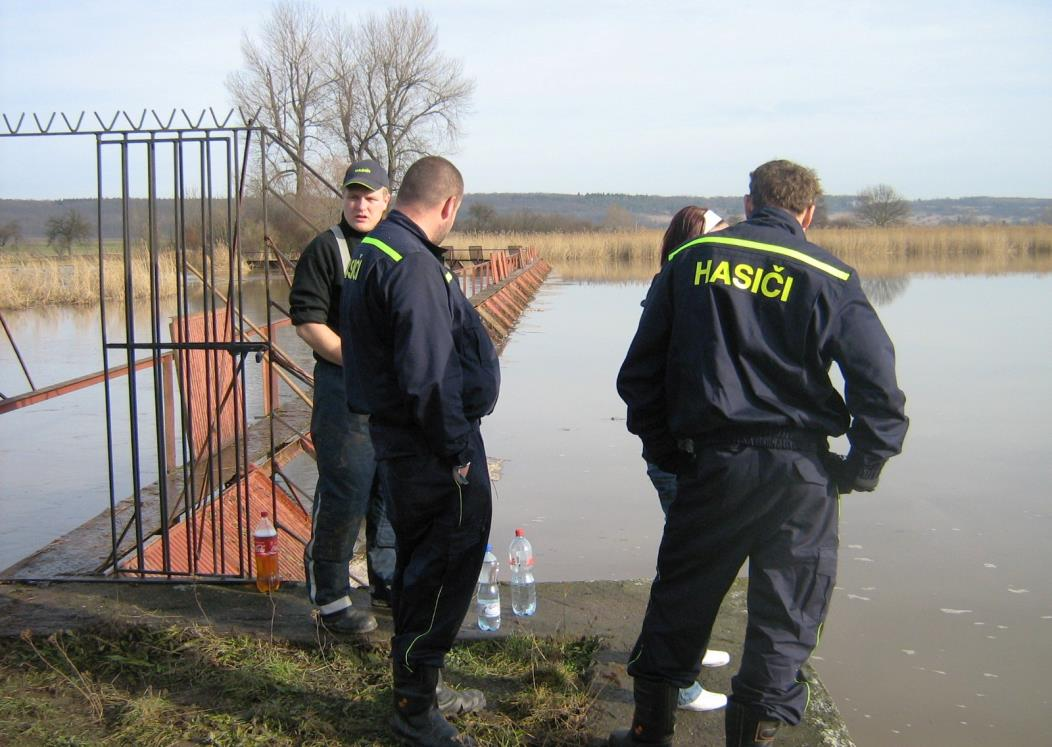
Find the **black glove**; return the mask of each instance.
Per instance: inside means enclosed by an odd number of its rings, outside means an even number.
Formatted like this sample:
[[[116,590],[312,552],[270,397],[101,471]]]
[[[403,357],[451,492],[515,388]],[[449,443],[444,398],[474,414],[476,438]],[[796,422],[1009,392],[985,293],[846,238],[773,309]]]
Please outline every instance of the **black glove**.
[[[658,450],[644,447],[643,456],[646,461],[656,465],[663,471],[676,475],[687,474],[694,464],[694,455],[685,452],[673,446],[674,447]]]
[[[854,491],[863,492],[872,492],[877,486],[883,463],[868,466],[864,466],[861,461],[850,456],[846,458],[837,454],[827,453],[825,462],[831,476],[837,485],[838,491],[842,496]]]

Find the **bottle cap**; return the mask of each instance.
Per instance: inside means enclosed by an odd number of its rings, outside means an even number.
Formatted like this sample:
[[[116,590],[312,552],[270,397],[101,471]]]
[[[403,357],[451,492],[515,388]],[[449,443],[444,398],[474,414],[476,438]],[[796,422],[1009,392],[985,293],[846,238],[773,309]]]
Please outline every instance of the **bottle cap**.
[[[260,516],[262,517],[260,518],[265,518],[269,517],[269,512],[267,511],[261,511]]]
[[[521,528],[517,528],[515,531],[515,536],[518,537],[523,537],[524,535],[524,530]]]
[[[492,544],[487,544],[486,551],[488,552],[492,552],[493,548]]]

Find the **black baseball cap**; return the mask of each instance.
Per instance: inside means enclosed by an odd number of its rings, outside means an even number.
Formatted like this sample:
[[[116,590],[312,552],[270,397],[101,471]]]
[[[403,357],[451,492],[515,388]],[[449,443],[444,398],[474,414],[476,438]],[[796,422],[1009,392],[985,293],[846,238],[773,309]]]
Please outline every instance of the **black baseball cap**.
[[[389,177],[385,169],[377,162],[373,160],[354,161],[346,171],[342,186],[345,188],[357,185],[367,187],[371,192],[384,188],[390,189]]]

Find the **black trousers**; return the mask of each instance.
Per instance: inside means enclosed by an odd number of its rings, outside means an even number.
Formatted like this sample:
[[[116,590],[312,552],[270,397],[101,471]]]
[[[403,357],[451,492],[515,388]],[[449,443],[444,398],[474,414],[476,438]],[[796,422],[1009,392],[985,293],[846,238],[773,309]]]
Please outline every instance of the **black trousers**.
[[[392,656],[394,664],[412,672],[417,666],[442,667],[472,600],[488,540],[492,514],[491,489],[484,445],[477,425],[471,436],[471,466],[467,485],[459,485],[453,478],[451,465],[431,455],[401,457],[379,460],[379,473],[390,498],[391,520],[396,540],[396,564],[392,588],[392,609],[394,621]]]
[[[689,686],[699,674],[701,653],[706,649],[720,605],[745,560],[749,559],[748,622],[740,669],[733,680],[731,700],[759,712],[763,717],[795,725],[802,719],[809,692],[798,673],[817,643],[835,582],[838,542],[838,495],[819,454],[741,445],[723,445],[702,448],[692,470],[677,480],[677,497],[670,507],[658,555],[658,566],[640,636],[630,656],[628,671],[632,676],[667,682],[681,688]]]

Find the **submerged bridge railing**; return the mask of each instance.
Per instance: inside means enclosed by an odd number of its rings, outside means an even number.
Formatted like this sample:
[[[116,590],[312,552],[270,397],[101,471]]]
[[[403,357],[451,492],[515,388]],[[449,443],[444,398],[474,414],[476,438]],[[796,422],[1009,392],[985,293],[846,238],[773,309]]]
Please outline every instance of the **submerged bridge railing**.
[[[100,384],[109,387],[133,371],[160,371],[162,396],[157,436],[164,439],[165,468],[157,482],[146,485],[78,529],[9,568],[2,577],[7,581],[65,577],[179,581],[191,577],[216,581],[240,581],[253,576],[249,537],[251,517],[263,507],[272,510],[283,538],[279,570],[286,579],[302,579],[302,549],[312,533],[306,494],[285,477],[282,468],[300,453],[314,454],[307,428],[313,380],[275,341],[275,331],[290,324],[286,316],[259,327],[244,315],[235,328],[229,306],[172,319],[169,325],[171,350],[91,374],[0,400],[0,415]],[[489,251],[474,247],[467,251],[450,250],[446,258],[460,286],[474,292],[471,296],[497,346],[502,347],[512,326],[550,269],[531,247]],[[252,343],[261,364],[262,412],[251,414],[246,411],[242,356],[220,355],[206,345],[217,340],[227,344]],[[294,393],[293,401],[281,404],[281,389]],[[188,462],[178,463],[175,456],[182,451]],[[109,533],[109,548],[101,539]]]

